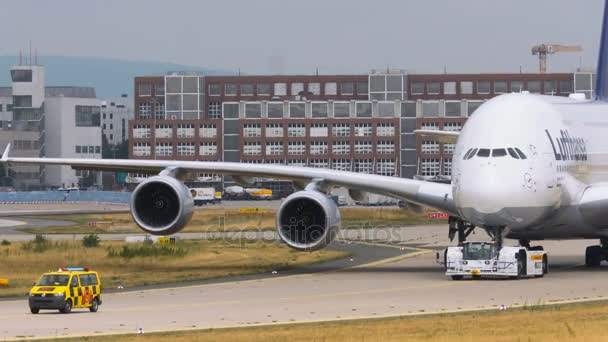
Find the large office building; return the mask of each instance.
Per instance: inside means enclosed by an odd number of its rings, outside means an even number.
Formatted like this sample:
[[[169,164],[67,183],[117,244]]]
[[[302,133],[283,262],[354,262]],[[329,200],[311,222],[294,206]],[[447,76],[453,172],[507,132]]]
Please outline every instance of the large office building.
[[[592,97],[592,73],[530,74],[410,74],[391,70],[359,75],[208,76],[186,73],[172,73],[162,76],[135,77],[134,120],[129,122],[130,158],[221,161],[295,165],[395,176],[449,179],[451,172],[451,156],[454,146],[416,137],[413,131],[418,128],[452,130],[460,130],[464,122],[484,101],[500,94],[523,91],[567,96],[575,91]],[[210,175],[199,175],[201,180]],[[232,182],[226,178],[226,186]]]
[[[120,145],[128,139],[128,121],[133,119],[133,101],[127,94],[123,94],[119,97],[103,99],[101,103],[101,123],[102,133],[105,137],[106,141],[111,145]]]
[[[100,101],[96,99],[94,87],[66,87],[46,86],[44,66],[38,65],[17,65],[10,70],[12,83],[11,87],[0,87],[0,146],[3,150],[7,144],[11,143],[11,154],[15,156],[32,157],[97,158],[101,158],[101,134],[99,118],[100,112]],[[11,165],[9,177],[14,188],[30,190],[72,186],[77,186],[82,178],[89,174],[75,171],[69,167],[59,166]]]

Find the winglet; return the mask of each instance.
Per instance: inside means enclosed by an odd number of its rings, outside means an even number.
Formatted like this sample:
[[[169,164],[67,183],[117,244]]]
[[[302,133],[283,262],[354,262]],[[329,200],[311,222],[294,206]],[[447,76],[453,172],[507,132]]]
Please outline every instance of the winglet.
[[[0,162],[7,162],[8,160],[8,156],[10,149],[10,143],[8,143],[3,153],[1,159],[0,157]]]

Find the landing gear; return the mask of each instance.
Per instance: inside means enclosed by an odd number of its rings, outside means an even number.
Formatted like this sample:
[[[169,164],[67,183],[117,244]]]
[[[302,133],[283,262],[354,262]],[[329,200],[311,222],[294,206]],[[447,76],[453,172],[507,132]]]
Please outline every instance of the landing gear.
[[[450,216],[449,219],[449,232],[448,236],[451,242],[453,241],[457,233],[458,236],[458,245],[461,246],[465,243],[468,236],[472,233],[475,228],[475,226],[464,221],[456,217]]]
[[[492,239],[496,246],[497,250],[498,250],[502,249],[503,245],[503,236],[504,228],[506,227],[502,227],[498,226],[500,227],[495,227],[487,228],[486,230],[488,234]]]
[[[585,255],[585,265],[589,267],[596,267],[600,266],[602,260],[608,260],[608,239],[603,237],[600,241],[600,245],[596,245],[587,247]]]

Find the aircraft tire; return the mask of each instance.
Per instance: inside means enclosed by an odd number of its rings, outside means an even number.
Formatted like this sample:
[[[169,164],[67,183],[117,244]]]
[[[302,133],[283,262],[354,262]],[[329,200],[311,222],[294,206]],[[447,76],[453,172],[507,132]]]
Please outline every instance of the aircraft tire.
[[[596,267],[600,266],[600,265],[602,258],[603,260],[604,252],[601,246],[597,245],[593,246],[589,246],[586,248],[585,259],[585,265],[588,267]]]

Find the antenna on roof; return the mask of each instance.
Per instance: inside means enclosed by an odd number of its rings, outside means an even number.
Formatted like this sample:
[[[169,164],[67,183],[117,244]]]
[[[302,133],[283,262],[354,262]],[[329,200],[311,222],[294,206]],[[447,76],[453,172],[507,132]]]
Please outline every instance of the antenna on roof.
[[[38,65],[38,52],[37,48],[35,48],[34,53],[34,65]]]
[[[316,76],[319,76],[319,70],[317,66],[316,71]]]
[[[19,65],[22,65],[23,55],[22,51],[23,50],[19,49]]]

